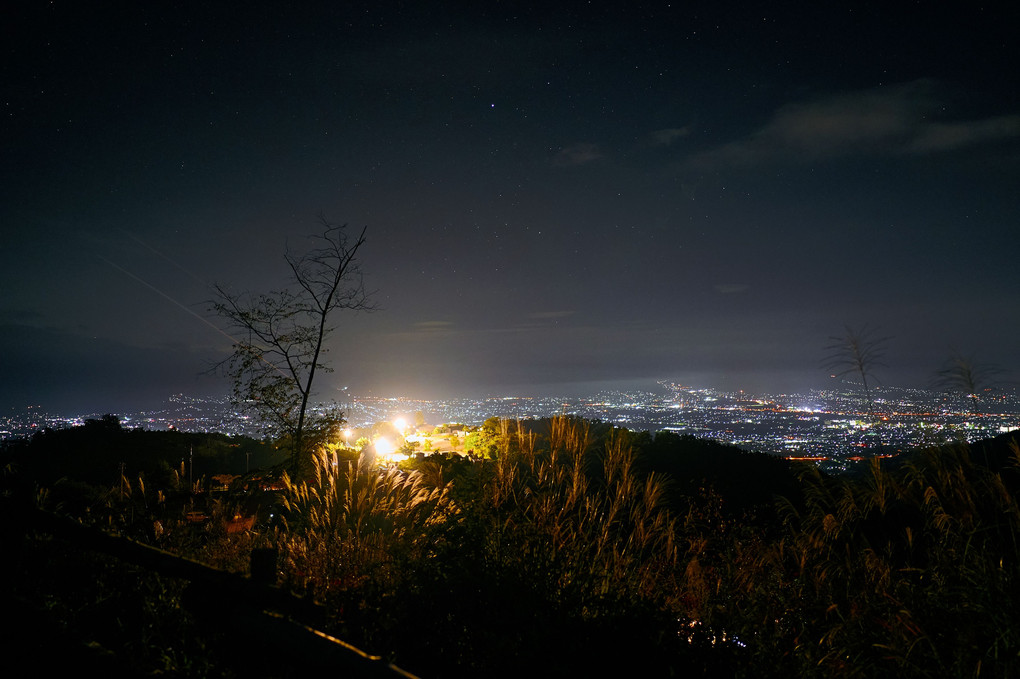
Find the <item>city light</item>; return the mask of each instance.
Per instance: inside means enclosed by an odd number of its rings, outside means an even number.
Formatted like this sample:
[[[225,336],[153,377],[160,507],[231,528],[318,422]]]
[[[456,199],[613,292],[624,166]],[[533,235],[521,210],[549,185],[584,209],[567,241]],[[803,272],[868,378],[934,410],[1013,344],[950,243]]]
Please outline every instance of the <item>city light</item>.
[[[407,417],[393,414],[421,411],[428,421],[439,423],[463,422],[468,431],[493,417],[512,421],[564,416],[596,420],[637,431],[666,431],[713,440],[750,450],[788,457],[827,457],[826,471],[842,471],[859,458],[903,451],[941,441],[962,439],[973,441],[1020,428],[1020,389],[1009,388],[984,401],[985,413],[974,415],[970,397],[931,390],[881,386],[874,389],[876,412],[872,416],[869,404],[851,384],[800,394],[756,394],[687,387],[664,381],[653,391],[602,391],[582,396],[456,398],[441,400],[352,396],[343,406],[350,428],[342,430],[342,443],[353,447],[361,429],[384,423],[389,439],[375,442],[381,464],[401,460],[409,448],[417,453],[462,452],[460,443],[467,432],[415,435]],[[120,414],[123,427],[188,431],[220,431],[229,435],[266,436],[261,424],[237,411],[227,399],[204,399],[174,395],[162,409]],[[0,441],[30,435],[42,429],[83,425],[85,418],[62,416],[32,408],[0,419]]]
[[[384,437],[379,437],[374,442],[377,458],[380,463],[396,463],[402,459],[406,459],[406,455],[398,450],[390,440]]]

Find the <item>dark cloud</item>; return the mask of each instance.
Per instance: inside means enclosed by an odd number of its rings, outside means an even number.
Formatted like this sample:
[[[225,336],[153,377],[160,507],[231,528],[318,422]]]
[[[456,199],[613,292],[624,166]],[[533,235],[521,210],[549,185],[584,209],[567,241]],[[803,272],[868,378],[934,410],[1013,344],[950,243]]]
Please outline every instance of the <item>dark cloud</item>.
[[[587,142],[580,142],[559,150],[554,156],[552,160],[553,164],[557,166],[571,166],[584,165],[603,158],[603,154],[596,144]]]
[[[911,153],[923,154],[960,149],[974,145],[1007,141],[1020,138],[1020,115],[1008,115],[980,120],[946,123],[929,123],[920,127],[914,135],[905,151]]]
[[[556,319],[567,318],[574,315],[575,311],[568,311],[562,310],[560,311],[547,311],[537,312],[530,314],[530,317],[536,319]]]
[[[652,143],[657,146],[668,146],[672,144],[678,139],[688,136],[691,132],[690,127],[684,127],[680,128],[666,128],[654,131],[651,135]]]
[[[761,129],[744,138],[723,145],[699,155],[695,160],[696,165],[713,167],[755,165],[778,161],[812,162],[816,160],[866,154],[924,154],[954,150],[977,144],[1020,138],[1020,116],[1012,115],[973,120],[951,121],[942,120],[950,100],[938,83],[930,80],[918,80],[913,82],[838,94],[781,106]]]

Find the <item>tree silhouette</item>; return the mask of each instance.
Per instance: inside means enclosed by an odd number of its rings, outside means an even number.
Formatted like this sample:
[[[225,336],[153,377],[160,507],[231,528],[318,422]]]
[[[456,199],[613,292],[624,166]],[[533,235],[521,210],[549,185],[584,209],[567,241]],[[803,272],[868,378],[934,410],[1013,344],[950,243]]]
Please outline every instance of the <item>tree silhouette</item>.
[[[979,415],[979,393],[990,386],[993,378],[998,371],[996,367],[985,364],[978,364],[970,357],[964,355],[953,349],[950,357],[937,372],[939,386],[947,390],[960,392],[971,400],[973,414]]]
[[[846,325],[844,334],[830,337],[830,344],[825,347],[828,352],[823,365],[837,377],[853,376],[860,379],[861,389],[867,405],[869,416],[873,423],[877,421],[871,385],[868,380],[876,381],[873,372],[874,368],[885,365],[882,361],[886,342],[891,338],[876,335],[873,330],[865,326],[857,330]]]
[[[232,293],[218,284],[211,311],[226,320],[235,335],[234,352],[217,366],[233,381],[232,399],[236,405],[252,413],[289,443],[292,474],[297,476],[311,459],[311,449],[317,438],[334,431],[345,421],[337,406],[310,417],[309,406],[316,374],[333,370],[323,360],[326,339],[336,327],[331,324],[333,313],[339,310],[361,311],[374,309],[363,283],[358,254],[365,241],[365,228],[355,237],[348,233],[345,225],[333,225],[321,216],[322,232],[314,236],[319,245],[299,256],[287,251],[285,258],[290,269],[292,282],[289,287],[263,294]]]

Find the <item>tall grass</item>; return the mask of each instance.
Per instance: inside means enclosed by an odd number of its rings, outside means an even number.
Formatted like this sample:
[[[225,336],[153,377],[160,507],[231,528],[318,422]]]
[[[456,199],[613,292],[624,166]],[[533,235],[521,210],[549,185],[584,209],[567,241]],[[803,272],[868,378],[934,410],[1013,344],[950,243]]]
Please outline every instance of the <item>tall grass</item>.
[[[356,586],[371,574],[377,580],[400,576],[392,568],[398,557],[423,557],[429,554],[431,529],[453,517],[457,510],[450,499],[448,486],[433,489],[426,486],[417,472],[405,473],[396,468],[380,469],[362,454],[357,461],[342,461],[336,453],[320,452],[314,459],[312,480],[299,483],[286,479],[285,508],[288,512],[288,524],[280,534],[280,542],[286,561],[284,571],[288,586],[324,595]]]
[[[254,544],[272,542],[280,548],[284,585],[326,603],[329,631],[371,652],[392,653],[397,663],[424,676],[516,676],[527,673],[619,674],[647,676],[950,677],[1020,677],[1020,445],[1012,444],[1012,459],[1000,469],[976,463],[966,445],[933,448],[898,468],[876,459],[861,478],[830,477],[811,466],[802,467],[794,500],[778,500],[778,520],[743,521],[709,484],[680,497],[668,478],[640,466],[631,433],[564,416],[542,422],[499,421],[492,442],[493,459],[484,461],[437,455],[416,464],[419,471],[377,467],[365,458],[344,461],[335,451],[320,451],[308,481],[286,483],[286,524],[277,530],[238,535],[225,529],[232,511],[228,503],[209,503],[212,521],[200,531],[170,520],[163,542],[192,550],[210,562],[234,569]],[[147,517],[166,508],[159,491],[126,478],[101,500],[109,524],[132,508]]]
[[[730,572],[736,600],[730,607],[729,624],[753,641],[748,652],[758,654],[755,666],[781,666],[800,676],[846,677],[887,675],[921,677],[1008,677],[1020,670],[1020,572],[1017,547],[1020,519],[1014,470],[995,472],[972,463],[966,445],[932,449],[902,470],[887,470],[875,459],[865,480],[829,479],[812,468],[801,475],[806,503],[799,509],[787,504],[784,534],[755,553],[736,551]]]
[[[492,525],[490,559],[522,562],[521,567],[555,577],[555,587],[565,596],[576,597],[586,615],[596,615],[606,606],[621,599],[638,600],[663,593],[663,581],[671,579],[679,560],[676,523],[662,503],[665,493],[664,480],[655,474],[640,479],[635,468],[634,452],[624,432],[615,432],[600,446],[595,445],[587,422],[559,416],[551,420],[548,439],[538,448],[536,435],[518,424],[511,436],[505,436],[491,480],[484,487],[482,511],[489,515]]]

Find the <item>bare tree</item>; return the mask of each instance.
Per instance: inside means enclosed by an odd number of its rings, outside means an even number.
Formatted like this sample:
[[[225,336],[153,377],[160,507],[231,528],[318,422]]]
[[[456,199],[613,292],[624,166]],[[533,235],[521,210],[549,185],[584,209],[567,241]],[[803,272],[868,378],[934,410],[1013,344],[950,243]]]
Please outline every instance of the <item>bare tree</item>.
[[[991,386],[995,376],[999,371],[997,367],[990,365],[976,363],[972,357],[966,356],[951,348],[951,356],[937,372],[937,379],[939,386],[949,391],[955,391],[964,395],[971,400],[973,415],[980,415],[979,401],[980,393]]]
[[[860,379],[861,390],[866,402],[869,415],[873,423],[877,423],[871,382],[877,381],[873,373],[874,368],[886,366],[882,361],[886,344],[890,338],[876,335],[873,330],[865,326],[858,330],[846,325],[844,334],[830,337],[830,344],[826,346],[827,354],[823,365],[837,377],[853,376]]]
[[[323,361],[326,340],[335,328],[332,316],[337,310],[364,311],[374,308],[365,289],[358,254],[365,241],[365,228],[354,238],[345,225],[332,225],[321,215],[322,232],[314,236],[318,246],[302,254],[285,253],[285,259],[290,269],[292,282],[289,287],[263,294],[243,293],[235,295],[219,284],[215,288],[216,296],[212,303],[212,311],[227,321],[235,340],[232,354],[216,366],[233,381],[232,399],[237,405],[250,412],[288,442],[291,455],[291,473],[298,477],[311,459],[312,447],[319,438],[337,429],[344,421],[343,414],[335,404],[328,410],[312,416],[309,411],[315,378],[319,372],[331,372],[332,368]]]

